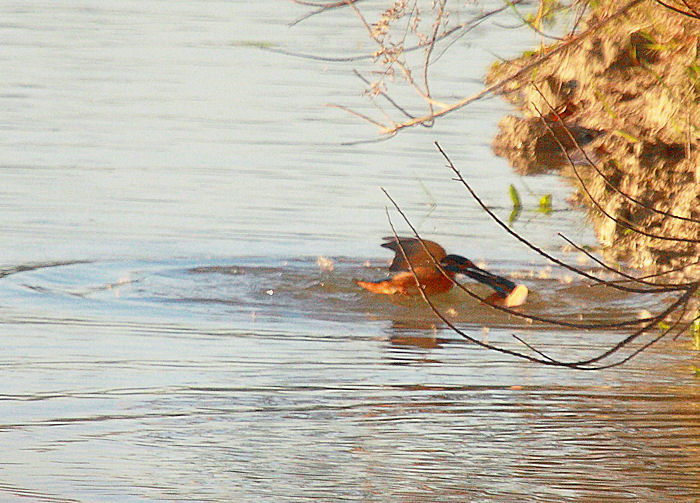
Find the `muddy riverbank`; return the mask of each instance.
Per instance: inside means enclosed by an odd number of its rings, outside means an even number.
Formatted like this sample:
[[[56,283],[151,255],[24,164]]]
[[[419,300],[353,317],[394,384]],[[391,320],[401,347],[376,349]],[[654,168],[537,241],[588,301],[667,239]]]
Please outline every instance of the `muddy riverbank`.
[[[510,82],[504,89],[504,97],[520,107],[522,117],[508,116],[500,122],[500,132],[492,144],[496,153],[508,158],[517,171],[529,174],[557,169],[575,185],[574,201],[586,206],[607,260],[622,261],[652,274],[682,268],[677,277],[696,280],[700,275],[700,269],[696,263],[700,254],[700,155],[698,148],[700,125],[700,67],[699,52],[700,20],[679,14],[651,1],[632,2],[612,1],[591,10],[574,35],[514,60],[495,65],[487,76],[490,83],[498,80],[578,37],[576,41]]]

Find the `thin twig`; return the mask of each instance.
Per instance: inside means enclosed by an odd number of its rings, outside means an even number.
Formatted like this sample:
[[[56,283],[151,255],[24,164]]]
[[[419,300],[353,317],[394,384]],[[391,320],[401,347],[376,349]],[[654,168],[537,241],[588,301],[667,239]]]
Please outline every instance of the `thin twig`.
[[[587,162],[596,172],[602,178],[606,185],[619,194],[630,201],[648,210],[658,214],[672,218],[690,222],[700,225],[700,220],[695,219],[678,215],[672,213],[657,209],[627,194],[610,182],[606,176],[590,158],[585,150],[583,149],[575,138],[565,121],[543,94],[537,85],[533,83],[534,88],[546,103],[550,110],[556,117],[558,122],[561,124],[569,139],[575,146],[579,152],[583,155]],[[540,118],[544,120],[541,114],[533,103],[533,107],[540,113]],[[556,134],[549,128],[551,134],[556,138]]]
[[[593,197],[580,174],[576,168],[575,164],[566,148],[561,142],[545,119],[541,111],[532,102],[531,104],[538,113],[541,120],[559,146],[562,151],[567,158],[574,174],[579,181],[584,192],[598,210],[611,220],[629,230],[642,235],[655,239],[678,242],[700,243],[700,240],[695,239],[671,236],[666,236],[648,232],[632,225],[628,220],[612,216],[608,211],[604,209],[597,199]]]
[[[384,125],[368,116],[347,107],[342,105],[334,104],[327,104],[326,106],[339,109],[344,111],[352,115],[354,115],[366,121],[379,127],[384,127]]]
[[[388,101],[391,105],[408,118],[414,118],[415,116],[411,114],[404,108],[397,103],[384,91],[378,87],[374,87],[380,95]],[[353,73],[368,86],[372,86],[371,82],[363,76],[356,70],[353,70]]]
[[[382,130],[382,134],[393,134],[402,129],[414,126],[423,122],[431,121],[438,117],[442,116],[462,108],[467,105],[484,97],[500,90],[509,83],[553,56],[567,49],[571,46],[581,41],[591,34],[599,30],[612,21],[623,15],[630,9],[644,1],[645,0],[631,0],[630,2],[610,16],[573,38],[542,54],[534,61],[526,65],[511,75],[483,89],[479,92],[447,106],[428,116],[419,117]]]
[[[327,3],[311,2],[299,0],[291,0],[295,3],[302,5],[314,7],[318,7],[317,9],[306,14],[298,18],[288,26],[293,26],[313,16],[324,12],[331,9],[347,6],[349,2],[355,3],[362,0],[342,0],[335,2]]]
[[[576,19],[569,33],[569,36],[573,36],[575,32],[583,18],[584,14],[585,14],[588,3],[586,2],[582,2]]]
[[[487,305],[493,309],[518,317],[525,319],[563,327],[581,329],[620,328],[638,325],[648,322],[656,320],[656,317],[650,317],[613,323],[602,323],[588,324],[576,323],[559,320],[528,314],[523,312],[487,302],[485,298],[479,296],[451,277],[447,273],[436,258],[425,244],[414,226],[392,197],[388,193],[384,188],[380,188],[412,231],[414,235],[419,241],[425,251],[442,274],[447,277],[460,289],[466,293],[471,297]]]
[[[272,47],[258,47],[259,49],[267,51],[300,58],[328,62],[350,62],[371,60],[376,57],[372,54],[360,54],[352,56],[333,57],[331,56],[321,56],[314,54],[303,53]],[[457,32],[462,31],[450,45],[490,17],[500,13],[508,9],[508,5],[486,12],[475,18],[471,19],[467,22],[461,23],[447,30],[437,38],[438,43]],[[423,44],[417,44],[412,46],[403,48],[404,53],[413,52],[423,48]],[[525,2],[526,0],[515,0],[511,3],[515,5]],[[347,3],[343,2],[344,6]]]
[[[514,231],[504,222],[483,202],[456,168],[450,159],[441,147],[438,142],[434,142],[436,146],[448,163],[448,165],[457,177],[457,179],[469,192],[472,197],[493,220],[507,232],[519,241],[548,260],[577,274],[597,282],[605,283],[604,280],[573,266],[562,261],[551,255],[524,238]],[[621,290],[634,293],[649,293],[649,289],[641,289],[628,287],[620,285],[610,285],[615,288]],[[677,291],[677,289],[658,288],[653,291],[657,292]]]
[[[644,284],[655,287],[672,287],[676,290],[683,286],[687,286],[690,284],[666,283],[655,283],[646,281],[642,278],[635,277],[608,265],[580,246],[576,244],[562,233],[558,231],[558,235],[577,250],[583,253],[592,260],[600,265],[604,268],[627,279],[622,281]],[[614,281],[605,280],[599,284],[607,285],[611,283],[617,283]],[[649,293],[655,293],[655,290],[650,289]]]
[[[600,370],[607,369],[623,365],[642,352],[665,337],[680,323],[678,321],[667,329],[666,329],[658,336],[638,348],[626,357],[623,359],[613,363],[592,368],[592,370]],[[689,327],[692,322],[684,324],[679,330]]]
[[[643,276],[636,278],[639,280],[644,280],[656,277],[659,277],[681,271],[690,267],[700,264],[700,259],[696,260],[696,261],[661,272],[653,274]],[[629,282],[629,280],[615,280],[611,281],[607,281],[606,284],[616,284]],[[692,282],[687,283],[681,283],[677,285],[681,287],[686,287],[690,286]]]
[[[427,97],[428,111],[429,115],[434,114],[434,106],[430,98],[431,97],[428,78],[428,70],[432,53],[436,43],[438,32],[444,12],[445,4],[446,0],[442,0],[439,4],[439,7],[434,26],[433,32],[428,46],[426,52],[423,65],[423,85],[426,99]],[[434,124],[434,120],[422,124],[431,126]]]
[[[694,7],[689,4],[687,0],[681,0],[682,2],[695,16],[700,17],[700,12],[696,10],[695,9]]]
[[[656,2],[665,7],[680,14],[696,19],[700,19],[700,15],[699,15],[693,10],[691,14],[691,12],[687,12],[683,10],[673,6],[666,3],[661,0],[655,0]]]
[[[553,362],[557,361],[550,357],[542,351],[536,348],[532,345],[527,342],[523,339],[515,334],[510,335],[514,338],[529,349],[542,357]]]

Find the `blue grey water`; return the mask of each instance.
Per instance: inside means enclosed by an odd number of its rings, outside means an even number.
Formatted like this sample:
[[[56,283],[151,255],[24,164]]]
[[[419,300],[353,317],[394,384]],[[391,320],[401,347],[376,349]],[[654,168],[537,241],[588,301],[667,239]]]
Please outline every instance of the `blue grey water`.
[[[381,185],[393,195],[423,234],[498,271],[518,277],[532,289],[528,311],[573,319],[623,319],[663,303],[591,289],[522,247],[490,221],[452,177],[432,142],[438,140],[482,197],[506,220],[510,211],[509,185],[517,187],[526,208],[513,227],[546,249],[576,263],[581,258],[563,250],[558,230],[588,246],[596,243],[584,214],[567,203],[571,185],[552,174],[522,179],[489,146],[501,116],[514,112],[499,97],[477,102],[428,128],[414,128],[379,143],[377,128],[327,104],[338,104],[376,115],[352,70],[371,71],[368,62],[335,62],[288,56],[265,48],[335,57],[375,50],[354,15],[344,8],[291,25],[307,8],[285,1],[182,1],[8,0],[0,5],[0,501],[697,501],[700,489],[700,386],[689,370],[693,356],[687,338],[664,342],[625,366],[597,373],[550,369],[479,349],[447,330],[420,301],[372,297],[352,284],[352,277],[379,277],[389,255],[377,245],[390,232]],[[502,28],[519,22],[512,12],[485,23],[455,43],[431,70],[435,95],[448,102],[478,91],[489,64],[540,43],[529,31]],[[557,355],[571,358],[601,350],[625,336],[625,332],[564,330],[533,326],[484,308],[465,295],[453,293],[438,299],[438,306],[475,337],[517,348],[513,333]],[[554,211],[547,216],[535,211],[540,196],[551,192]],[[502,4],[485,2],[466,8],[465,16]],[[380,2],[360,3],[369,16]],[[401,233],[408,228],[393,214]]]

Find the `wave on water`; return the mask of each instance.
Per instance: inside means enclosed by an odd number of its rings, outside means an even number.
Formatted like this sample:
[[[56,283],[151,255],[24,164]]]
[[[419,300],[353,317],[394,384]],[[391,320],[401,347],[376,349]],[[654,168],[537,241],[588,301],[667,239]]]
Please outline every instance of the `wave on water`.
[[[262,258],[213,260],[209,262],[179,261],[92,262],[80,261],[55,262],[7,267],[0,271],[0,289],[5,307],[34,306],[66,315],[76,310],[89,315],[89,311],[126,317],[171,316],[193,320],[241,320],[291,322],[295,320],[312,320],[333,323],[366,323],[391,321],[395,326],[413,330],[434,329],[441,324],[422,299],[371,294],[355,286],[353,278],[376,280],[386,276],[386,266],[383,262],[365,263],[345,258],[317,258],[307,257],[278,261]],[[543,316],[552,316],[569,321],[615,321],[626,319],[641,309],[655,310],[653,306],[640,304],[644,299],[575,281],[566,276],[542,271],[536,274],[514,264],[490,264],[488,269],[513,277],[526,284],[531,293],[523,312]],[[525,328],[532,325],[525,320],[490,308],[454,287],[451,292],[433,297],[436,305],[452,322],[473,327]],[[464,282],[465,286],[484,297],[490,291],[481,285]]]

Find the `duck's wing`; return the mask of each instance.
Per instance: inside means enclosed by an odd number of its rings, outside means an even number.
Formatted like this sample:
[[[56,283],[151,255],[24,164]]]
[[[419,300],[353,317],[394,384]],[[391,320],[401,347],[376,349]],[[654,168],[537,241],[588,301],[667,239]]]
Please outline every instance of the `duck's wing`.
[[[394,251],[395,255],[389,268],[390,271],[408,271],[409,267],[401,250],[402,247],[413,268],[434,265],[434,260],[440,262],[446,255],[445,250],[438,244],[432,241],[426,240],[421,241],[416,238],[408,237],[398,237],[398,240],[393,236],[383,238],[385,242],[381,246]],[[430,253],[426,252],[424,245],[427,249]],[[400,249],[399,243],[402,245]]]

